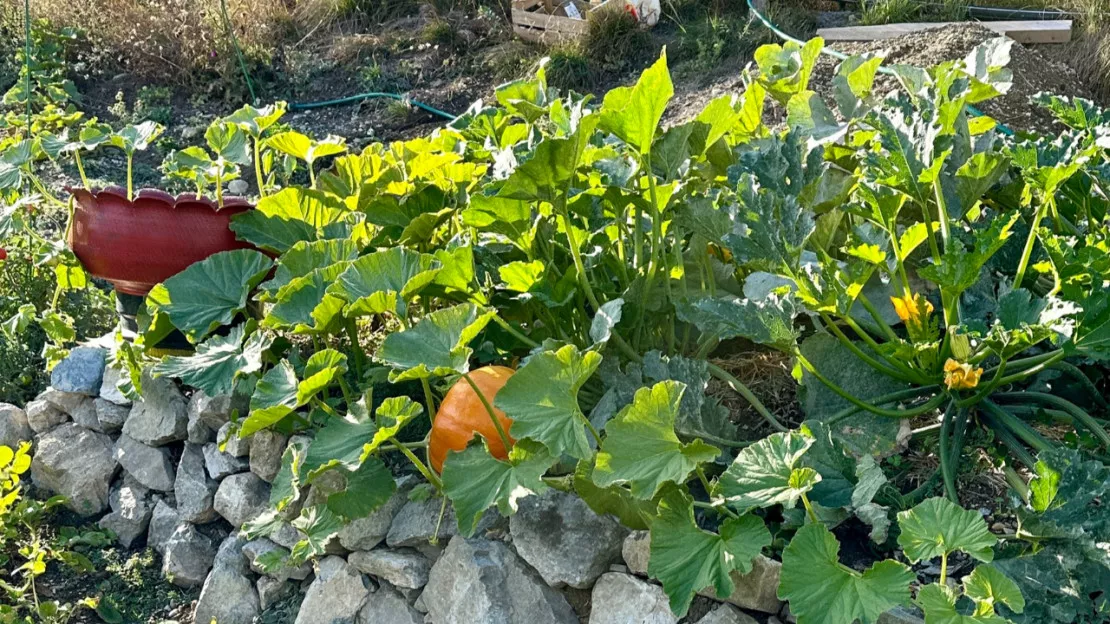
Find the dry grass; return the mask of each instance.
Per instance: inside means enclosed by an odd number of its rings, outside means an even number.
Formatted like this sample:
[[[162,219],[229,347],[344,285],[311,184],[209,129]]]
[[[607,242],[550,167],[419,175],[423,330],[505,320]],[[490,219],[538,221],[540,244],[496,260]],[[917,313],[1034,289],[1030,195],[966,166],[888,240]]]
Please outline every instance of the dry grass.
[[[724,358],[710,360],[744,383],[764,404],[773,415],[786,426],[793,427],[804,419],[797,397],[797,383],[791,375],[791,362],[789,356],[780,352],[748,351],[729,355]],[[739,426],[742,439],[756,439],[774,432],[746,400],[722,382],[712,379],[706,393],[719,400],[730,412],[733,421]]]

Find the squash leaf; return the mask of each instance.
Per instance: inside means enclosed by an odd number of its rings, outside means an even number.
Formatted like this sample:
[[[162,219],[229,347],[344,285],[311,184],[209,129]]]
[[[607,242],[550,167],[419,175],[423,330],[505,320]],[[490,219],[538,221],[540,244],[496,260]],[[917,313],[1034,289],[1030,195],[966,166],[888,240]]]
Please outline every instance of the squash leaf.
[[[328,496],[326,504],[330,511],[348,520],[365,517],[388,501],[396,489],[396,483],[388,467],[377,456],[371,456],[364,459],[357,469],[350,471],[339,467],[345,477],[346,484],[343,489]]]
[[[556,351],[543,351],[534,355],[511,377],[497,394],[494,404],[513,420],[510,432],[515,439],[529,438],[543,444],[556,456],[567,454],[579,459],[589,458],[592,452],[590,442],[584,427],[585,417],[578,403],[577,392],[593,374],[602,360],[601,354],[591,351],[580,353],[574,345],[567,345]]]
[[[463,304],[431,313],[407,330],[390,334],[383,341],[374,357],[393,368],[389,376],[394,383],[406,380],[465,373],[469,371],[469,357],[473,350],[467,345],[488,323],[492,314],[472,304]]]
[[[235,382],[241,377],[260,370],[262,354],[270,347],[273,337],[264,332],[247,332],[245,326],[238,325],[231,328],[227,336],[213,336],[197,346],[195,353],[190,356],[166,356],[151,368],[152,376],[159,377],[163,376],[177,378],[184,384],[201,390],[210,396],[228,395],[232,392]],[[243,336],[249,333],[245,341]]]
[[[806,524],[799,530],[784,551],[778,596],[783,600],[789,601],[791,611],[801,624],[874,624],[883,613],[896,606],[908,604],[910,597],[909,585],[917,579],[907,566],[892,560],[880,561],[861,573],[842,565],[838,559],[840,544],[829,530],[821,523]]]
[[[272,261],[259,251],[245,249],[217,253],[192,265],[152,289],[146,300],[167,317],[191,342],[196,343],[221,325],[230,325],[238,314],[245,309],[250,292],[260,283],[272,266]]]
[[[998,539],[990,532],[981,514],[973,510],[965,510],[945,498],[935,497],[926,500],[911,509],[898,513],[898,521],[901,531],[898,541],[908,559],[915,563],[949,554],[958,550],[966,553],[979,561],[990,562],[994,557],[993,548]]]
[[[743,449],[717,482],[715,494],[721,496],[733,507],[741,511],[780,504],[789,509],[794,507],[801,496],[812,489],[821,480],[821,476],[815,469],[801,466],[801,458],[813,443],[813,439],[796,433],[776,433]]]
[[[770,533],[760,518],[750,515],[724,519],[719,528],[719,533],[705,531],[696,524],[692,499],[680,488],[668,487],[659,503],[658,512],[652,524],[648,573],[661,582],[670,599],[671,610],[676,616],[685,617],[695,593],[707,587],[714,587],[718,597],[723,598],[731,594],[734,586],[730,576],[733,569],[745,574],[751,571],[752,561],[771,541]]]
[[[347,211],[336,197],[317,190],[289,187],[260,200],[254,209],[233,216],[230,227],[237,237],[268,251],[279,253],[286,252],[299,242],[335,238],[330,227],[342,221]]]
[[[441,265],[433,256],[416,252],[402,247],[394,247],[363,256],[352,262],[328,291],[343,298],[347,303],[343,311],[346,316],[374,315],[389,312],[403,317],[407,316],[407,300],[434,280]]]
[[[596,459],[593,482],[602,487],[623,483],[629,484],[633,495],[641,499],[652,499],[666,482],[684,483],[694,469],[701,463],[713,461],[720,453],[718,449],[698,439],[684,445],[676,435],[674,427],[685,385],[674,381],[663,381],[650,388],[642,388],[637,391],[632,403],[621,411],[606,427],[606,437]]]
[[[502,515],[508,516],[516,512],[519,500],[530,495],[541,493],[548,488],[542,481],[543,474],[557,461],[542,444],[522,439],[511,450],[507,461],[498,460],[491,455],[484,439],[477,435],[481,442],[471,444],[462,452],[449,452],[444,464],[442,478],[445,493],[455,507],[460,533],[467,536],[472,535],[483,512],[490,507],[496,504]]]
[[[680,301],[676,307],[676,314],[682,320],[692,324],[704,333],[717,336],[720,341],[740,337],[785,351],[793,350],[799,335],[794,326],[794,321],[797,311],[792,297],[772,294],[762,300],[742,299],[734,296],[718,297],[702,297]]]
[[[643,72],[635,85],[631,87],[619,87],[608,92],[603,99],[600,128],[618,137],[642,154],[650,154],[658,127],[666,107],[673,95],[674,91],[667,64],[666,50],[653,65]]]

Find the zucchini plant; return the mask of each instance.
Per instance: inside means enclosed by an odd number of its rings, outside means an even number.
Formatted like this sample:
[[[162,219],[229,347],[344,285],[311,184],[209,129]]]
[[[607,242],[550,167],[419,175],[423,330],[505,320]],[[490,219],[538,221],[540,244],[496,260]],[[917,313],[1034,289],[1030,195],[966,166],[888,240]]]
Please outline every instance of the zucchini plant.
[[[295,435],[272,493],[273,510],[244,529],[262,536],[291,521],[304,537],[289,556],[299,560],[320,554],[345,523],[374,511],[396,492],[386,456],[399,452],[427,479],[426,489],[452,502],[461,534],[472,534],[489,507],[510,515],[522,497],[552,488],[578,493],[596,512],[614,514],[630,527],[651,530],[650,574],[662,582],[675,614],[682,616],[702,589],[723,597],[772,543],[771,529],[796,532],[784,554],[782,594],[802,622],[869,623],[892,606],[909,603],[913,574],[903,562],[883,560],[863,572],[841,565],[833,528],[853,516],[870,525],[875,542],[886,543],[896,510],[911,562],[962,551],[986,563],[995,538],[952,502],[897,492],[871,454],[858,453],[841,439],[842,424],[943,414],[939,458],[950,497],[962,442],[973,421],[991,428],[1020,462],[1051,446],[1024,417],[1044,412],[1087,430],[1096,444],[1108,441],[1101,424],[1064,398],[1015,390],[1069,356],[1101,357],[1105,321],[1094,280],[1072,279],[1084,267],[1082,249],[1100,245],[1098,222],[1083,220],[1056,193],[1095,158],[1096,132],[1071,151],[1004,139],[989,120],[971,118],[967,107],[1006,90],[1005,46],[994,41],[962,61],[924,71],[894,68],[905,90],[882,101],[872,92],[878,59],[849,59],[837,69],[835,113],[806,86],[822,42],[762,48],[740,96],[720,96],[689,122],[661,127],[673,90],[664,54],[635,84],[610,91],[601,101],[551,89],[543,73],[499,87],[496,106],[477,105],[433,135],[349,153],[344,142],[281,131],[261,144],[306,162],[310,184],[263,190],[256,209],[233,217],[232,230],[258,248],[219,253],[156,286],[147,299],[141,348],[176,327],[196,346],[196,354],[165,356],[150,364],[153,375],[172,377],[211,395],[237,393],[249,399],[249,410],[234,420],[240,437],[268,428]],[[804,375],[843,397],[851,407],[791,431],[740,381],[707,359],[722,342],[740,339],[791,355]],[[839,386],[806,349],[815,331],[899,386],[888,395],[860,397]],[[459,387],[477,393],[467,418],[489,420],[466,447],[432,461],[426,435]],[[746,399],[775,433],[761,440],[744,440],[707,388],[714,377]],[[1021,606],[994,572],[983,570],[964,585],[979,622],[995,621],[990,586],[1013,613]],[[917,601],[942,621],[963,602],[942,580]],[[788,108],[788,130],[776,132],[762,121],[769,97]],[[511,365],[502,385],[482,393],[487,364]],[[141,349],[127,348],[129,390],[140,380]],[[1010,264],[1002,262],[1013,232],[1028,241]],[[1079,244],[1068,224],[1092,237]]]

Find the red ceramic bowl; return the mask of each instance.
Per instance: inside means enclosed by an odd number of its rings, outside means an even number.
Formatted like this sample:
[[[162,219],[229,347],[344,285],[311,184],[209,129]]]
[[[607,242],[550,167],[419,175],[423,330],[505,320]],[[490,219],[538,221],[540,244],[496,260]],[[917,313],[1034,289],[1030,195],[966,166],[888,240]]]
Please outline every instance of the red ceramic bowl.
[[[175,197],[160,190],[142,189],[129,202],[125,189],[110,187],[98,191],[72,190],[76,205],[68,244],[88,272],[113,284],[118,292],[144,297],[153,286],[217,252],[254,247],[237,239],[229,227],[231,216],[252,209],[252,205],[243,198],[225,198],[223,208],[219,210],[215,201],[189,194]]]

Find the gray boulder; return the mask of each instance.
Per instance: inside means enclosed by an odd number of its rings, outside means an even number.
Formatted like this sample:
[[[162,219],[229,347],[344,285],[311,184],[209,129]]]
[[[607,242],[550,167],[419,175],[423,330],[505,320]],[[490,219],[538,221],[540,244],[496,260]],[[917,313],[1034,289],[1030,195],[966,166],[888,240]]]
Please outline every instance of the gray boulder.
[[[521,557],[534,568],[550,586],[560,588],[568,585],[580,589],[590,588],[600,575],[607,571],[610,565],[620,558],[622,542],[629,532],[613,518],[596,514],[577,496],[555,490],[550,490],[539,496],[530,496],[520,501],[518,512],[510,517],[510,530],[515,548]]]
[[[84,399],[71,411],[67,412],[73,421],[80,425],[97,432],[106,433],[100,423],[96,409],[96,404],[94,399],[83,395],[79,395]]]
[[[477,622],[488,624],[578,624],[578,618],[562,594],[551,588],[504,543],[485,539],[471,539],[455,536],[430,571],[428,583],[422,596],[432,622],[439,624],[469,624]]]
[[[79,393],[94,397],[98,396],[103,379],[105,368],[106,351],[101,347],[75,347],[69,355],[55,366],[51,373],[51,387],[64,392]]]
[[[196,390],[190,398],[188,408],[188,416],[190,421],[196,421],[214,432],[218,431],[223,425],[229,422],[231,412],[233,408],[233,401],[231,395],[222,395],[211,397],[201,390]]]
[[[218,444],[214,443],[205,444],[203,451],[207,470],[210,476],[216,480],[221,480],[228,476],[246,471],[249,467],[248,459],[233,456],[220,450]]]
[[[174,489],[175,478],[174,469],[169,450],[165,448],[155,448],[144,444],[123,433],[116,442],[115,455],[116,459],[126,472],[147,488],[168,493]]]
[[[601,576],[595,585],[591,594],[592,607],[589,624],[676,624],[679,620],[670,610],[668,599],[661,586],[648,583],[628,574],[618,573],[606,573]]]
[[[172,380],[165,378],[153,378],[144,372],[143,381],[143,398],[134,405],[123,427],[123,433],[144,444],[155,447],[186,439],[188,421],[186,400]]]
[[[301,534],[290,522],[282,520],[274,530],[269,534],[269,539],[278,545],[286,549],[291,550],[301,539]]]
[[[277,603],[289,597],[295,590],[295,586],[292,582],[285,580],[280,580],[266,576],[264,576],[258,579],[256,586],[261,611],[265,612]]]
[[[25,414],[30,427],[36,434],[43,434],[68,421],[70,416],[47,400],[37,399],[26,404]]]
[[[282,434],[269,430],[263,430],[251,435],[249,455],[249,465],[252,472],[268,483],[272,483],[280,470],[282,463],[282,457],[289,439]]]
[[[163,545],[163,573],[174,585],[187,588],[199,586],[205,581],[214,561],[216,550],[209,537],[197,531],[193,525],[188,523],[180,523]]]
[[[66,505],[79,514],[85,516],[98,514],[108,507],[110,485],[118,469],[117,463],[113,457],[113,447],[111,438],[104,434],[97,433],[73,423],[66,423],[38,437],[31,468],[32,481],[38,486],[66,497]]]
[[[416,483],[416,479],[407,476],[397,479],[397,489],[386,503],[365,517],[355,519],[343,527],[338,536],[341,545],[345,548],[352,551],[373,549],[386,539],[395,517],[408,500],[408,493]]]
[[[127,548],[131,547],[138,539],[146,533],[153,511],[153,507],[149,500],[149,493],[147,489],[139,484],[126,479],[124,483],[110,494],[110,501],[112,512],[101,518],[98,523],[101,528],[109,530],[115,533],[120,544]]]
[[[219,484],[207,476],[202,446],[187,443],[178,466],[174,486],[175,497],[178,511],[184,519],[195,524],[204,524],[216,520],[217,514],[214,505],[214,497]]]
[[[130,413],[131,407],[128,405],[120,405],[102,398],[98,398],[94,400],[94,406],[98,422],[102,431],[106,433],[116,433],[120,432]]]
[[[309,587],[294,624],[354,624],[358,615],[370,596],[369,582],[358,570],[339,557],[330,555],[318,562],[318,575]]]
[[[362,551],[351,553],[347,561],[364,573],[386,581],[395,586],[407,589],[419,589],[427,584],[432,562],[425,556],[414,550],[381,548],[370,551]]]
[[[64,413],[71,415],[76,411],[83,402],[92,400],[92,398],[84,394],[60,391],[52,387],[48,387],[36,397],[36,400],[45,401]]]
[[[650,532],[645,530],[633,531],[624,539],[622,546],[622,556],[626,565],[632,573],[646,577],[650,555]]]
[[[29,424],[25,411],[14,405],[6,403],[0,403],[0,444],[16,449],[21,442],[31,442],[34,437],[34,433]]]
[[[183,521],[176,509],[163,500],[157,500],[150,519],[147,541],[148,545],[159,552],[163,552],[166,543],[177,528]]]
[[[251,444],[251,437],[244,438],[240,438],[237,431],[233,431],[232,423],[226,423],[218,430],[216,438],[217,443],[223,446],[223,451],[235,457],[239,457],[244,458],[249,456]]]
[[[198,623],[209,623],[214,621],[220,624],[251,624],[260,612],[260,602],[258,594],[248,572],[246,560],[241,551],[245,541],[235,535],[226,539],[220,546],[216,555],[212,571],[204,582],[197,604],[193,620]]]
[[[103,375],[102,382],[98,393],[100,398],[117,405],[127,407],[131,405],[132,401],[122,394],[117,385],[122,375],[120,369],[108,365],[104,370]]]
[[[438,541],[445,543],[458,534],[458,525],[452,505],[448,504],[440,522],[441,499],[431,497],[421,501],[407,501],[394,517],[385,541],[390,548],[405,547],[413,547],[420,548],[428,545],[434,537],[438,537]],[[500,520],[499,514],[491,508],[480,518],[474,534],[481,535]]]
[[[220,484],[214,498],[214,506],[216,511],[237,529],[247,522],[267,511],[269,507],[269,496],[270,486],[252,473],[242,473],[227,477]]]
[[[721,604],[712,611],[708,613],[698,621],[698,624],[758,624],[757,620],[733,606],[728,604]]]
[[[365,605],[358,615],[356,624],[423,624],[424,620],[423,615],[410,606],[400,593],[383,583],[378,590],[370,595]]]
[[[312,572],[312,566],[309,561],[295,567],[290,565],[286,559],[290,554],[289,549],[283,547],[266,538],[258,538],[247,543],[243,548],[243,553],[249,562],[250,568],[253,572],[265,575],[278,580],[305,580]],[[263,561],[276,557],[284,562],[276,567],[264,568]]]

